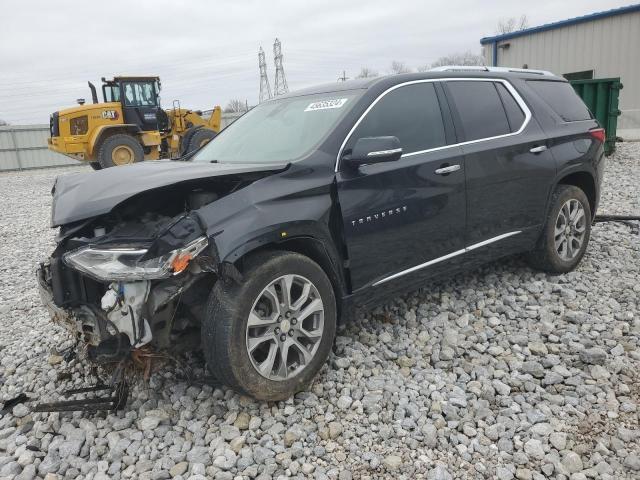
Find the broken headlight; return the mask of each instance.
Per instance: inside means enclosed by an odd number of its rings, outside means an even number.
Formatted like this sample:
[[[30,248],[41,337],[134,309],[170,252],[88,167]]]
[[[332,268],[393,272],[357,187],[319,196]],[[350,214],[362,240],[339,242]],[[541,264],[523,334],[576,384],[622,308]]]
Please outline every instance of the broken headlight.
[[[155,258],[144,258],[149,250],[145,248],[125,247],[110,248],[84,247],[64,255],[65,263],[78,270],[100,281],[125,281],[162,279],[181,272],[186,269],[190,261],[205,249],[208,244],[207,237],[200,237],[184,247],[177,249]]]

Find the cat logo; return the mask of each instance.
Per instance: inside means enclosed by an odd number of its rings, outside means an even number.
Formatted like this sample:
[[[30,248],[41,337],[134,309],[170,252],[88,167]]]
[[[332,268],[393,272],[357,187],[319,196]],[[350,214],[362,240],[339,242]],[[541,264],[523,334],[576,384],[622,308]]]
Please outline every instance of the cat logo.
[[[101,115],[103,119],[117,120],[119,117],[118,111],[116,110],[105,110],[104,112],[103,110]]]

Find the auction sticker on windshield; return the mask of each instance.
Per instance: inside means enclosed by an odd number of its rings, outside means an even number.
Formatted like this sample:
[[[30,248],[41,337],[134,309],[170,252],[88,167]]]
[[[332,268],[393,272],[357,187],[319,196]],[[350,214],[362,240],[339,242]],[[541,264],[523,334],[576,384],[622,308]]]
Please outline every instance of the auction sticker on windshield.
[[[347,102],[348,98],[342,98],[340,99],[331,99],[314,102],[308,105],[308,106],[304,111],[306,112],[311,111],[340,108]]]

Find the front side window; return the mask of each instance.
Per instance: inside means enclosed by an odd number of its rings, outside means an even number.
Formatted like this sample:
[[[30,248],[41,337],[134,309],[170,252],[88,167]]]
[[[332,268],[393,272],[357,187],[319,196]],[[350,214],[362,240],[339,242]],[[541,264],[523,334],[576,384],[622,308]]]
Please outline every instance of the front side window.
[[[385,136],[396,136],[400,141],[404,154],[435,148],[446,145],[445,130],[440,107],[433,82],[426,82],[410,85],[406,85],[391,91],[382,97],[365,116],[352,135],[345,149],[350,149],[359,138]]]
[[[495,85],[493,81],[448,81],[447,84],[449,93],[458,112],[466,141],[488,138],[511,133],[511,130],[504,107]]]
[[[220,163],[285,163],[297,160],[309,152],[330,133],[336,124],[354,105],[359,91],[339,91],[327,93],[276,99],[265,102],[252,109],[225,129],[211,141],[194,157],[193,161],[216,161]]]
[[[123,82],[125,106],[143,107],[154,106],[156,105],[156,100],[154,86],[154,82]]]

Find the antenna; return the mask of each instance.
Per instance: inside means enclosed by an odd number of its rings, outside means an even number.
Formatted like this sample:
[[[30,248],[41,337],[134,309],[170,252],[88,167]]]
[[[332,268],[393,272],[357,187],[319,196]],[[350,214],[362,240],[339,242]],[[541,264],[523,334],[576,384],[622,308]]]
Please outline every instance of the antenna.
[[[261,46],[258,54],[259,66],[260,78],[260,82],[259,103],[260,103],[271,98],[272,96],[270,85],[268,80],[267,71],[267,67],[265,58],[265,54]]]
[[[274,61],[276,70],[275,74],[274,91],[274,96],[276,96],[288,93],[289,90],[283,68],[282,62],[283,58],[281,50],[281,42],[276,37],[273,48],[274,54]]]

